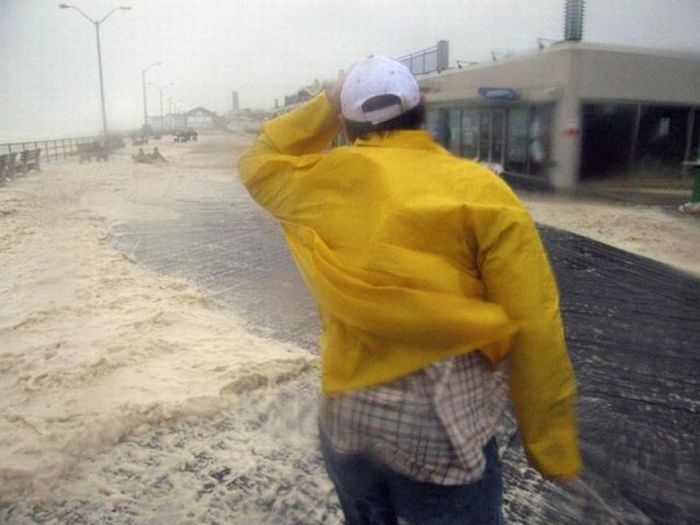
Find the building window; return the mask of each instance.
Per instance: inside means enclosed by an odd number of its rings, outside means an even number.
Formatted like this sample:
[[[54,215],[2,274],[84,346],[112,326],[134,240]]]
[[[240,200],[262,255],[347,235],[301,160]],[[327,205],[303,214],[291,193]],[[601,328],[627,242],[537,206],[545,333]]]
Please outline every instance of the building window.
[[[690,107],[666,106],[647,104],[583,104],[583,129],[581,159],[581,179],[621,176],[644,177],[677,177],[683,170],[681,163],[697,151],[697,133],[693,131],[697,111]]]
[[[638,109],[637,104],[583,104],[583,129],[581,151],[581,179],[588,179],[597,178],[626,173],[629,169],[634,144],[635,126]],[[654,135],[659,127],[654,127]]]
[[[541,176],[547,175],[549,167],[551,163],[551,139],[554,108],[551,104],[550,105],[534,106],[531,112],[531,117],[529,126],[528,143],[529,165],[528,174],[532,175]]]
[[[493,112],[492,136],[490,158],[491,158],[490,162],[499,164],[502,166],[504,164],[505,134],[506,129],[505,125],[506,117],[506,110],[502,109],[494,109]]]
[[[426,125],[427,129],[431,134],[434,140],[444,147],[449,148],[450,137],[449,122],[448,120],[449,116],[448,110],[444,108],[432,108],[427,111],[426,120]]]
[[[456,108],[449,109],[449,135],[448,148],[455,156],[461,156],[460,137],[461,133],[460,110]]]
[[[692,125],[688,155],[686,160],[693,161],[697,160],[700,161],[700,109],[695,109],[691,115]]]
[[[519,174],[546,175],[550,164],[550,150],[554,105],[542,105],[540,106],[509,108],[433,108],[429,111],[427,125],[434,138],[454,154],[486,163],[499,164],[507,171]]]
[[[472,159],[477,159],[479,151],[479,112],[475,110],[462,110],[462,156]]]
[[[510,110],[508,114],[506,159],[505,166],[506,171],[523,174],[527,174],[527,158],[528,136],[529,108],[516,108]]]
[[[649,105],[641,106],[638,139],[634,149],[634,170],[639,175],[647,174],[651,175],[655,173],[661,175],[665,172],[679,172],[686,153],[688,139],[689,115],[689,108]]]
[[[480,113],[479,153],[478,157],[481,162],[491,162],[491,149],[493,128],[492,123],[492,110],[482,110]]]

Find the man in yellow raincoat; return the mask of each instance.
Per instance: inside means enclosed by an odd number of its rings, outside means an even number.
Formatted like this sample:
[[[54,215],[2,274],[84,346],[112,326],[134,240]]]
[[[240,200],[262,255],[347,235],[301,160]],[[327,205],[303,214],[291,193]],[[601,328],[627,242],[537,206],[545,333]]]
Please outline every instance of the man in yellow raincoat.
[[[422,130],[424,104],[415,78],[402,64],[386,58],[372,57],[356,64],[334,91],[322,93],[293,112],[266,123],[259,137],[238,163],[241,179],[255,200],[279,220],[295,262],[316,301],[323,328],[321,342],[322,396],[320,411],[321,446],[328,472],[335,486],[348,524],[501,523],[501,477],[494,432],[510,395],[525,450],[533,466],[549,479],[566,480],[577,476],[581,467],[574,410],[575,381],[566,349],[555,281],[533,221],[515,195],[499,177],[474,162],[452,156]],[[326,150],[342,127],[352,145]]]

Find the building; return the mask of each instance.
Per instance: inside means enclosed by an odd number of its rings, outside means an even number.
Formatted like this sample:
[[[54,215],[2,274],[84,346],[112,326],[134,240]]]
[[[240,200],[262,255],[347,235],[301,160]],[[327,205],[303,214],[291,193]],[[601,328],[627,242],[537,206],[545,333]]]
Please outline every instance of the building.
[[[449,68],[449,42],[445,40],[440,40],[434,47],[426,48],[395,59],[400,62],[416,75],[425,74],[435,71],[440,72]]]
[[[245,108],[230,111],[227,115],[225,129],[231,132],[241,134],[245,133],[256,134],[260,132],[263,122],[275,115],[272,111],[260,110]]]
[[[540,50],[513,56],[497,61],[420,76],[419,83],[426,94],[428,127],[436,138],[455,154],[502,167],[507,177],[522,178],[560,188],[572,188],[581,182],[622,175],[676,177],[682,172],[681,162],[700,156],[700,55],[592,44],[575,41],[562,41]]]
[[[178,130],[187,127],[186,122],[186,115],[178,113],[169,113],[164,117],[163,124],[165,130]]]
[[[285,95],[284,100],[284,108],[295,107],[302,104],[317,95],[324,88],[318,79],[315,79],[311,85],[300,87],[293,95]]]
[[[198,130],[212,129],[215,127],[216,117],[215,113],[202,107],[197,107],[185,113],[185,123],[186,127]]]

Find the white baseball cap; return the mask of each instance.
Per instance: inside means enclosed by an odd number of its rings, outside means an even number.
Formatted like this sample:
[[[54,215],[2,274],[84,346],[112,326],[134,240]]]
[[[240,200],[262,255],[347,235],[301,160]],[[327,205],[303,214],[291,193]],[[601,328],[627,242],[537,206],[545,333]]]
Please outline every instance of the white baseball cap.
[[[417,81],[408,68],[399,62],[382,56],[373,56],[356,63],[350,70],[343,84],[340,97],[342,114],[347,120],[363,123],[369,122],[374,125],[390,120],[416,107],[420,102],[420,91]],[[382,95],[395,95],[401,102],[396,104],[368,111],[362,109],[363,104],[373,98]]]

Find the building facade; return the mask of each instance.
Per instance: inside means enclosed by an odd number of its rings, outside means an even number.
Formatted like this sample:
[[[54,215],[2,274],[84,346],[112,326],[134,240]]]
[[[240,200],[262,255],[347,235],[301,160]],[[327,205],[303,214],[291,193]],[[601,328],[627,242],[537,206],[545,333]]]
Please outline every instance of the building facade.
[[[215,122],[216,114],[213,112],[202,107],[197,107],[185,113],[186,127],[198,130],[202,130],[213,129],[215,126]]]
[[[455,154],[499,166],[506,175],[560,188],[571,188],[582,182],[614,176],[652,176],[672,177],[681,175],[683,161],[696,159],[700,153],[700,56],[575,42],[560,42],[542,50],[501,60],[419,77],[428,105],[427,126],[436,138]]]

